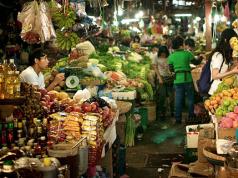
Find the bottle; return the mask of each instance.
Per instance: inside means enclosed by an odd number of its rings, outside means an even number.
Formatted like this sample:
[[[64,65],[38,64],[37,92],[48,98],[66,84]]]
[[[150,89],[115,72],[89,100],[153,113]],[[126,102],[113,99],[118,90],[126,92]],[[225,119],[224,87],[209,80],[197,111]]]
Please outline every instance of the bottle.
[[[0,64],[0,99],[4,99],[4,90],[5,92],[4,87],[4,69],[3,64]]]
[[[2,124],[2,130],[1,135],[2,147],[6,147],[7,143],[7,139],[6,141],[7,135],[7,125],[6,124]]]
[[[13,130],[14,140],[18,140],[17,134],[18,128],[18,119],[16,118],[14,118],[14,122],[13,120],[14,126]]]
[[[14,98],[14,77],[15,79],[14,74],[14,72],[12,71],[8,71],[6,76],[5,77],[5,98],[11,99]]]
[[[41,157],[43,158],[48,156],[46,156],[47,154],[47,146],[46,148],[47,144],[45,136],[41,136],[43,137],[40,137],[40,142],[39,143],[41,147]]]
[[[42,148],[39,142],[38,143],[34,143],[34,157],[39,158],[39,160],[42,156]]]
[[[20,88],[21,84],[20,79],[19,71],[15,71],[14,78],[14,84],[13,82],[14,88],[14,97],[16,98],[20,97]]]
[[[37,138],[41,138],[39,137],[43,136],[43,131],[41,122],[38,118],[36,121],[37,131]]]
[[[0,137],[0,150],[2,147],[2,137]],[[2,133],[2,123],[0,123],[0,133]]]
[[[14,62],[14,59],[10,59],[9,61],[8,68],[9,71],[15,71],[13,72],[17,71],[17,68]]]
[[[23,131],[23,124],[21,120],[18,120],[17,127],[17,139],[24,138],[25,136],[24,132]]]
[[[47,118],[44,118],[42,124],[42,135],[46,137],[47,139],[47,130],[48,122]]]
[[[29,138],[34,139],[36,139],[37,133],[37,128],[34,121],[33,120],[32,118],[29,123],[28,134]],[[34,119],[35,121],[35,118]]]
[[[8,125],[7,136],[7,143],[10,148],[14,142],[14,135],[13,131],[14,127],[14,123],[12,122],[8,123],[7,127]]]

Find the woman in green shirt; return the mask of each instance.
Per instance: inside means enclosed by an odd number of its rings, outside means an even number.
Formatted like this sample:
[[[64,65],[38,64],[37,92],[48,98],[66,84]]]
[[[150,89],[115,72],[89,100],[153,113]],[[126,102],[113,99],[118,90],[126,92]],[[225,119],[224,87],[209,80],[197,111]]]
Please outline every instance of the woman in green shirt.
[[[175,89],[175,115],[176,123],[180,124],[181,122],[182,124],[182,114],[184,99],[185,97],[188,101],[188,117],[190,118],[194,117],[194,91],[193,80],[192,78],[190,64],[198,64],[202,61],[200,60],[196,60],[191,52],[184,50],[184,40],[181,36],[177,36],[172,42],[173,49],[176,50],[168,57],[168,61],[170,68],[170,70],[175,73],[174,87]]]

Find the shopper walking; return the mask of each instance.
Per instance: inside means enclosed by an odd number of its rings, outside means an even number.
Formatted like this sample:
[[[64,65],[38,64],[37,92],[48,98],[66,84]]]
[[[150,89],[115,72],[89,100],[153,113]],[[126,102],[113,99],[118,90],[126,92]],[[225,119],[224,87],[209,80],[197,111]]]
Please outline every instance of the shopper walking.
[[[187,99],[188,107],[188,119],[193,118],[194,116],[194,88],[190,65],[192,63],[196,65],[200,63],[202,61],[196,60],[195,61],[194,55],[190,52],[184,49],[184,40],[182,37],[178,36],[172,40],[172,46],[175,51],[170,55],[169,54],[168,60],[169,66],[171,71],[175,73],[174,87],[175,89],[175,115],[176,123],[180,124],[181,122],[182,124],[182,118],[183,104],[184,98]]]
[[[157,92],[156,115],[157,119],[164,120],[166,116],[166,111],[170,111],[170,116],[174,116],[174,100],[173,81],[173,76],[169,69],[168,61],[169,51],[167,47],[165,46],[160,46],[158,52],[157,57],[153,58],[152,65],[153,63],[153,68],[156,74],[157,78],[157,83],[156,88]],[[166,108],[167,104],[169,104],[170,108]]]

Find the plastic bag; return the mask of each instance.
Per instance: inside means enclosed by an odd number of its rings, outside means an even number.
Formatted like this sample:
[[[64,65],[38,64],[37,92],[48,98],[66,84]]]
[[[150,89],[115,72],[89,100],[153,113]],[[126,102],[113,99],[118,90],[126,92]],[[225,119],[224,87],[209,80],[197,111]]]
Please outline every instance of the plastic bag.
[[[88,89],[83,89],[85,90],[78,90],[73,97],[74,100],[78,102],[86,100],[92,97],[91,96],[91,95]]]

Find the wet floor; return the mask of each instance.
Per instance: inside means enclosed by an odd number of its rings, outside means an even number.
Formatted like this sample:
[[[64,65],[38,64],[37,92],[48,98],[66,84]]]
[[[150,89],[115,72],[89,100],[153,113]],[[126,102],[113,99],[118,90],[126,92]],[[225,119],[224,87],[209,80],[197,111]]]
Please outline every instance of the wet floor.
[[[185,139],[185,125],[174,125],[172,119],[167,119],[167,121],[163,122],[158,121],[154,121],[150,123],[147,129],[144,133],[142,140],[136,140],[134,147],[128,147],[126,151],[127,167],[126,173],[132,178],[168,178],[169,170],[170,170],[170,166],[169,162],[166,157],[174,159],[174,155],[181,155],[184,153]]]

